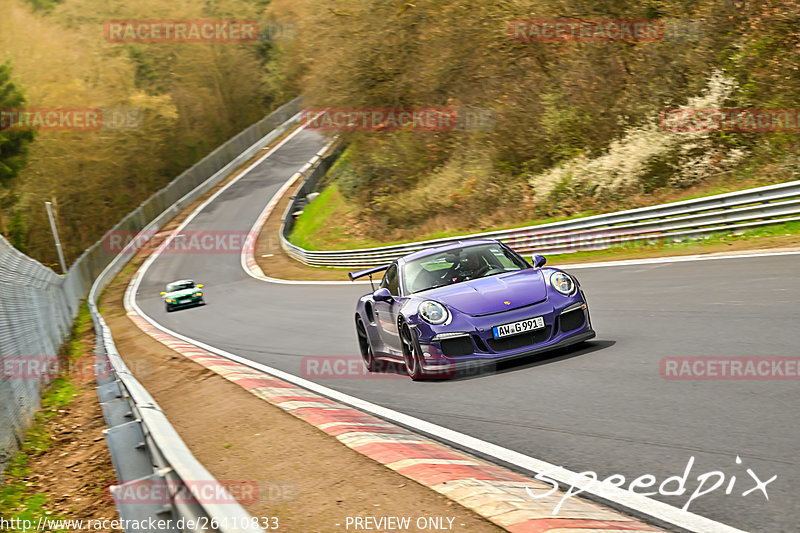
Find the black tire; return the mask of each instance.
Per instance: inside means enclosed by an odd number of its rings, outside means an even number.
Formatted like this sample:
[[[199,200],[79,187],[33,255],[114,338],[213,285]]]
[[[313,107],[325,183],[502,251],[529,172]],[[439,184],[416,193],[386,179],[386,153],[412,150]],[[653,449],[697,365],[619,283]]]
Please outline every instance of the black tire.
[[[168,304],[166,304],[166,311],[169,313],[173,311],[173,308]]]
[[[407,324],[402,320],[399,324],[400,337],[402,345],[403,356],[407,373],[412,380],[417,381],[427,378],[422,366],[422,359],[417,346],[415,335]]]
[[[356,328],[360,352],[366,368],[370,372],[376,372],[376,364],[373,351],[363,322],[360,316],[356,316]]]

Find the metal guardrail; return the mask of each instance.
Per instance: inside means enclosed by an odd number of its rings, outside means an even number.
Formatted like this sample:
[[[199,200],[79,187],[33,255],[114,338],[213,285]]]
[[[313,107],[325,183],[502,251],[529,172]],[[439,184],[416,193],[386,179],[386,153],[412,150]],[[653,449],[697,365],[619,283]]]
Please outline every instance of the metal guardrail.
[[[307,196],[313,192],[319,181],[327,172],[342,152],[343,146],[337,144],[334,140],[317,153],[290,178],[290,182],[301,177],[305,179],[296,192],[283,215],[283,222],[280,236],[287,235],[292,231],[296,218],[308,203]]]
[[[403,255],[429,247],[471,239],[485,238],[501,240],[520,253],[558,254],[584,250],[598,250],[627,243],[667,239],[678,240],[697,238],[720,232],[742,231],[769,225],[800,220],[800,180],[762,187],[689,200],[539,225],[374,248],[334,251],[307,250],[289,242],[288,237],[293,226],[293,220],[289,215],[298,211],[297,205],[304,200],[298,195],[287,209],[281,234],[281,242],[284,249],[291,257],[308,265],[352,268],[385,264]],[[317,183],[321,177],[315,167],[307,179]],[[304,185],[303,190],[307,192],[312,190]]]
[[[110,493],[116,504],[120,518],[130,524],[143,524],[138,528],[129,526],[125,529],[128,533],[152,531],[147,525],[149,518],[160,523],[159,531],[173,532],[190,531],[217,531],[225,533],[262,531],[244,509],[192,454],[170,423],[160,407],[133,375],[117,352],[110,330],[96,308],[96,302],[105,284],[117,274],[111,266],[91,289],[89,306],[95,319],[96,347],[97,393],[108,428],[104,433],[117,477],[118,485],[111,486]],[[202,493],[213,495],[204,500]]]
[[[219,531],[225,533],[263,530],[193,456],[152,398],[136,379],[119,356],[109,329],[97,309],[99,295],[133,255],[133,246],[144,246],[157,229],[188,205],[225,179],[230,173],[287,130],[300,119],[301,100],[297,97],[222,145],[149,198],[109,231],[132,236],[138,234],[122,251],[113,249],[102,239],[85,251],[63,277],[14,249],[0,236],[0,356],[31,356],[54,353],[67,337],[82,298],[89,292],[88,301],[96,335],[96,357],[97,391],[108,427],[105,434],[115,470],[122,487],[143,484],[169,491],[165,501],[121,501],[119,488],[111,488],[121,519],[139,521],[141,528],[129,527],[126,532],[149,531],[145,518],[171,521],[172,528],[159,528],[169,531]],[[0,410],[0,433],[4,438],[0,458],[13,454],[39,402],[40,384],[38,380],[7,380],[0,374],[0,396],[4,391],[15,394]],[[215,495],[212,502],[177,497],[198,484],[204,485]]]
[[[119,356],[109,329],[96,307],[100,293],[120,271],[135,251],[135,247],[145,245],[147,239],[184,207],[197,199],[223,180],[234,170],[283,133],[299,118],[300,100],[296,99],[270,115],[284,120],[266,135],[257,139],[224,166],[190,189],[183,188],[184,194],[145,226],[139,228],[142,239],[133,239],[123,251],[115,256],[94,282],[89,295],[89,307],[94,321],[97,342],[96,351],[100,365],[108,364],[113,375],[98,380],[98,394],[109,429],[104,432],[118,479],[122,484],[111,491],[122,519],[137,521],[150,517],[170,521],[173,525],[190,520],[197,525],[182,527],[183,531],[205,530],[226,533],[262,530],[236,501],[192,455],[157,404],[132,374]],[[172,496],[167,505],[158,502],[132,503],[116,497],[127,485],[154,484],[184,496],[193,487],[201,486],[215,495],[212,501],[187,501]]]

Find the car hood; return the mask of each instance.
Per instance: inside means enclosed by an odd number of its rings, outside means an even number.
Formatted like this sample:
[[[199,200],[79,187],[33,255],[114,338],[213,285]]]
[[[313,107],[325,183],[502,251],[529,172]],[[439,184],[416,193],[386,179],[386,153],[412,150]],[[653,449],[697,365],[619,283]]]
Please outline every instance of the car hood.
[[[190,289],[185,289],[168,293],[163,298],[178,298],[190,296],[202,289],[196,288]]]
[[[482,315],[495,313],[526,306],[546,299],[547,291],[543,275],[539,269],[526,269],[513,273],[496,275],[463,282],[427,291],[425,297],[436,300],[460,311],[472,315]]]

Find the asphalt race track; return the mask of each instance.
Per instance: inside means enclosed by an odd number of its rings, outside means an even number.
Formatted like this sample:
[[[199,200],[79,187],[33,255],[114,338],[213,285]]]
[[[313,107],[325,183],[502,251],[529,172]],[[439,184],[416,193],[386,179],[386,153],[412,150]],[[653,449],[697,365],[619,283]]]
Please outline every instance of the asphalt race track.
[[[586,293],[598,338],[578,348],[505,365],[493,371],[439,382],[412,382],[409,378],[321,379],[323,385],[579,472],[592,470],[601,478],[620,473],[629,481],[648,473],[656,477],[656,489],[667,477],[683,475],[691,456],[695,458],[683,496],[652,497],[682,508],[697,486],[697,475],[718,470],[726,477],[716,490],[693,500],[688,510],[742,530],[772,532],[800,530],[800,430],[797,413],[800,397],[797,380],[679,381],[662,379],[659,364],[663,356],[800,356],[800,255],[575,269]],[[302,357],[357,355],[353,318],[355,301],[369,286],[326,286],[273,284],[253,279],[241,269],[239,253],[185,254],[168,253],[159,257],[144,277],[136,301],[143,311],[167,328],[233,353],[301,376]],[[185,229],[196,231],[248,230],[276,190],[325,143],[314,131],[302,131],[209,205]],[[206,285],[207,306],[166,313],[159,295],[166,282],[188,277]],[[748,468],[762,481],[778,476],[766,486],[769,501],[759,489],[741,496],[756,484]],[[708,490],[717,478],[712,476],[703,486]],[[730,494],[724,492],[735,475],[736,479]]]

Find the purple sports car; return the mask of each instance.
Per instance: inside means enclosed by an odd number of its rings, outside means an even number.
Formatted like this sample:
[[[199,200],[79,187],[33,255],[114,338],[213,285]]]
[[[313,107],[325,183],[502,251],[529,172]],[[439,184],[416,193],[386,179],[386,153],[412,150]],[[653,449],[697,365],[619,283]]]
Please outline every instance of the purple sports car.
[[[478,363],[516,358],[581,342],[595,337],[585,298],[577,279],[555,268],[542,268],[546,261],[540,254],[533,257],[533,266],[503,243],[493,240],[470,240],[427,249],[410,254],[387,265],[350,273],[350,280],[386,271],[378,289],[362,297],[357,304],[355,319],[360,350],[369,371],[377,370],[376,360],[402,362],[413,380],[454,375],[453,371]]]

